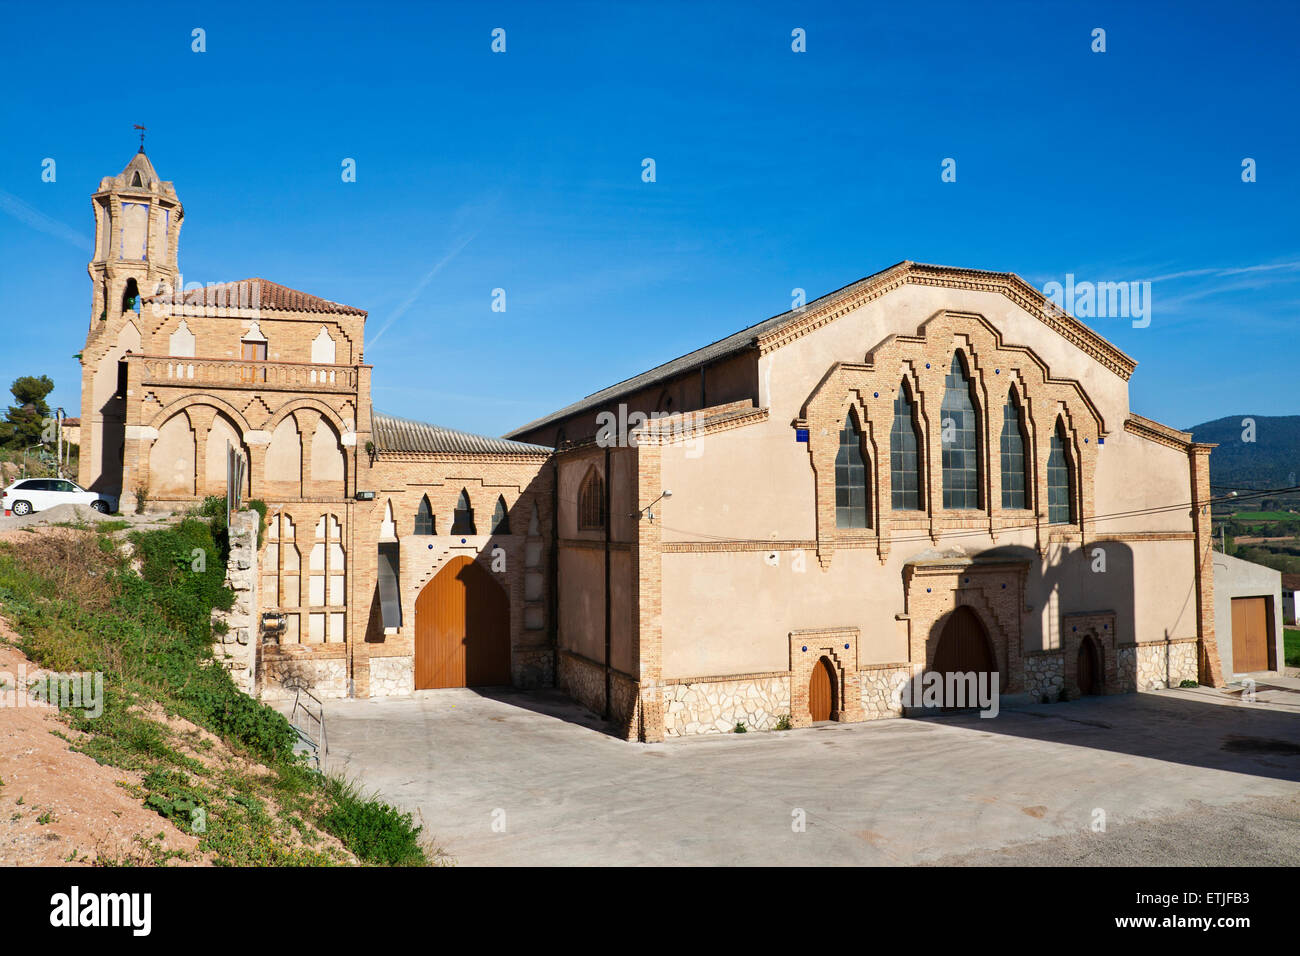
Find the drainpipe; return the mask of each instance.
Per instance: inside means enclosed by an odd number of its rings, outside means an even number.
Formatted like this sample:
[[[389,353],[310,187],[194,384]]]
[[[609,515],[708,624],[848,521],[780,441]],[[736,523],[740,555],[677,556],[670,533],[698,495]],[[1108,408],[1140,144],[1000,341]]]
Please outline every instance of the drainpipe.
[[[559,533],[558,514],[558,460],[553,456],[549,464],[552,470],[551,519],[551,528],[549,552],[549,599],[548,628],[553,657],[552,678],[553,686],[559,687],[559,659],[558,636],[559,590],[558,537]]]
[[[612,514],[611,507],[612,495],[611,450],[606,446],[604,460],[604,513],[604,670],[605,674],[604,719],[608,721],[611,717],[611,691],[612,687],[611,662],[611,566]]]

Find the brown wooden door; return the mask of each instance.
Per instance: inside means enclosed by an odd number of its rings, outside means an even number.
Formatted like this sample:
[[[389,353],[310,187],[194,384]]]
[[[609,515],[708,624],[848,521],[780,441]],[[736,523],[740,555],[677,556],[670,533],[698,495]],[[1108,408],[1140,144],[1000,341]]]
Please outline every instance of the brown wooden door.
[[[996,673],[997,667],[990,642],[983,626],[977,615],[968,607],[963,605],[955,609],[944,626],[930,669],[944,675],[944,707],[964,706],[975,707],[978,701],[970,699],[970,695],[963,701],[949,699],[949,689],[953,686],[946,675],[950,673],[973,674]]]
[[[510,636],[508,599],[503,589],[482,566],[465,556],[458,556],[451,559],[425,587],[417,599],[415,610],[415,689],[454,687],[505,685],[510,683]]]
[[[1081,695],[1092,695],[1098,693],[1097,649],[1091,637],[1084,637],[1078,649],[1076,678]]]
[[[242,361],[247,362],[266,362],[268,355],[268,346],[267,342],[242,341]],[[264,368],[245,367],[241,371],[241,380],[245,382],[266,381],[266,372]]]
[[[810,680],[808,698],[811,718],[814,722],[830,720],[835,706],[835,682],[833,670],[826,658],[822,657],[818,661],[813,670]]]
[[[1270,635],[1268,624],[1268,598],[1262,597],[1232,598],[1232,656],[1234,672],[1242,673],[1270,669],[1269,654]]]

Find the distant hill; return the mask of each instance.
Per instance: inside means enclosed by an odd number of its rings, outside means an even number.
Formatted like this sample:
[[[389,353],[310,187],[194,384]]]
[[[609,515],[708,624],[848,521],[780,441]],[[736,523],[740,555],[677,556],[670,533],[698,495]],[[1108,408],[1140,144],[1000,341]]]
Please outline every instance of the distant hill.
[[[1300,484],[1300,416],[1266,416],[1241,414],[1229,416],[1184,429],[1191,432],[1196,441],[1216,443],[1220,446],[1213,451],[1210,458],[1212,482],[1217,485],[1235,485],[1261,489]],[[1255,425],[1253,442],[1243,441],[1244,419],[1252,419]]]

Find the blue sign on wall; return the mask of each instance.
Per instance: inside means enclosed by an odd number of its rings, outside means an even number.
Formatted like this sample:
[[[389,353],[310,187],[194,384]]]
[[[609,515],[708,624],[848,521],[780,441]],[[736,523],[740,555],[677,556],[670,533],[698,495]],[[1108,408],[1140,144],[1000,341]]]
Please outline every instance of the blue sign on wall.
[[[808,443],[809,439],[809,429],[803,428],[805,429],[796,429],[796,442]]]

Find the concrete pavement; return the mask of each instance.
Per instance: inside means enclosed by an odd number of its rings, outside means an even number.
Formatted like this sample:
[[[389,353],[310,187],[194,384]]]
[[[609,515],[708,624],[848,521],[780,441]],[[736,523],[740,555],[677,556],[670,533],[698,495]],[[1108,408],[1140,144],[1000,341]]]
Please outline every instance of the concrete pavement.
[[[822,725],[806,730],[690,738],[649,745],[629,744],[605,735],[597,718],[555,692],[428,690],[405,698],[329,701],[330,772],[341,772],[419,816],[429,837],[461,865],[704,864],[712,865],[986,863],[1300,863],[1300,682],[1276,679],[1251,704],[1207,687],[1030,706],[989,720],[972,715]],[[1254,843],[1242,839],[1243,820],[1254,820],[1268,835]],[[1101,811],[1106,832],[1093,831]],[[1144,851],[1140,835],[1153,835]]]

